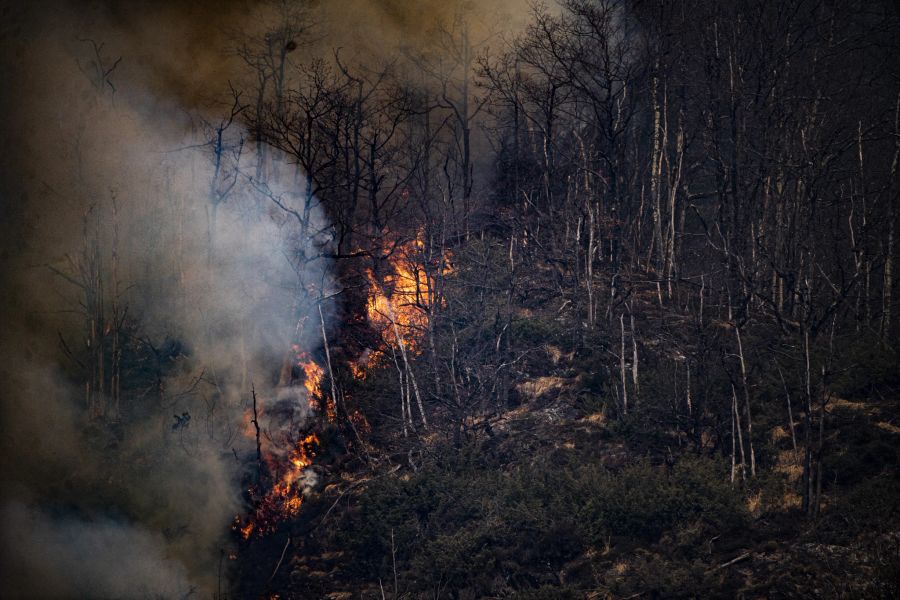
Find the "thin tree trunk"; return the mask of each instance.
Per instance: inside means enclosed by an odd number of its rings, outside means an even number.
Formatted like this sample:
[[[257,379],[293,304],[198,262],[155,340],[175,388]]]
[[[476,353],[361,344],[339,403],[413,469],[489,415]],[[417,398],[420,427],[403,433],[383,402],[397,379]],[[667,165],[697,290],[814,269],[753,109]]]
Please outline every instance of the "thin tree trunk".
[[[816,453],[816,478],[815,493],[812,505],[812,509],[811,513],[814,518],[818,516],[821,498],[823,474],[824,436],[825,414],[825,409],[827,401],[827,392],[824,384],[825,372],[825,368],[823,366],[823,386],[820,404],[819,417],[818,439]]]
[[[783,375],[780,365],[776,365],[785,391],[786,398],[787,410],[793,449],[796,453],[797,447],[794,422],[793,421],[790,394]]]
[[[593,274],[594,236],[594,210],[589,199],[587,204],[588,216],[588,246],[585,258],[585,272],[586,270],[585,282],[588,301],[588,323],[589,329],[593,329],[594,323]]]
[[[692,415],[692,398],[691,385],[690,362],[689,358],[686,362],[686,400],[687,408],[689,416]]]
[[[251,382],[251,387],[253,415],[251,422],[254,426],[255,430],[255,434],[257,461],[257,484],[259,484],[263,476],[264,470],[264,464],[261,449],[261,432],[258,420],[258,415],[257,396],[255,391],[255,387]]]
[[[740,453],[740,471],[742,480],[746,480],[746,462],[741,423],[739,406],[734,385],[732,385],[733,399],[733,410],[735,418],[735,423],[737,432],[737,436]]]
[[[733,484],[735,480],[736,470],[736,429],[735,425],[736,419],[734,397],[731,404],[731,438],[732,442],[731,463],[731,483]]]
[[[391,300],[386,294],[385,296],[389,319],[392,325],[404,365],[408,379],[412,386],[419,410],[423,427],[426,431],[428,427],[427,419],[421,397],[416,380],[411,368],[407,354],[406,345],[403,337],[397,324]]]
[[[677,192],[681,185],[682,170],[684,154],[684,134],[681,114],[679,117],[679,127],[676,139],[676,166],[675,175],[669,191],[669,221],[666,245],[665,273],[668,299],[672,300],[673,295],[673,287],[672,282],[675,270],[676,230],[676,214]]]
[[[627,416],[628,410],[628,400],[626,374],[625,345],[624,313],[620,313],[620,320],[621,341],[620,350],[620,371],[623,397],[622,395],[623,414]]]
[[[634,315],[632,311],[630,314],[630,324],[632,344],[632,367],[631,365],[632,380],[634,388],[635,403],[639,402],[639,379],[638,372],[639,366],[638,353],[638,349],[636,341]]]
[[[752,419],[750,405],[750,398],[746,366],[740,332],[740,328],[736,324],[735,329],[741,369],[742,384],[744,395],[747,420],[747,426],[748,440],[750,455],[750,468],[751,476],[756,476],[756,470],[755,455],[752,438]]]
[[[900,93],[898,93],[895,112],[895,150],[891,168],[889,190],[892,195],[888,200],[888,233],[885,259],[882,306],[882,319],[881,334],[882,340],[887,341],[890,335],[893,279],[892,280],[895,229],[895,207],[897,195],[897,187],[896,183],[898,168],[900,161]]]
[[[805,433],[805,444],[806,448],[804,464],[803,479],[803,498],[802,507],[805,512],[809,513],[811,505],[811,495],[813,483],[812,478],[812,444],[811,440],[812,420],[812,407],[810,361],[809,334],[804,325],[804,333],[805,376],[806,398]]]
[[[322,333],[323,345],[325,351],[329,377],[332,403],[332,409],[334,412],[334,417],[337,418],[337,400],[336,387],[330,354],[330,349],[327,337],[323,313],[321,307],[321,300],[317,304],[318,312],[320,317],[321,333]],[[327,408],[325,413],[328,413]]]
[[[122,352],[120,336],[120,332],[125,316],[121,314],[119,282],[119,237],[118,206],[114,194],[112,198],[113,224],[112,255],[112,272],[113,286],[112,309],[112,340],[111,365],[112,369],[110,387],[113,406],[113,421],[119,421],[121,416],[120,396],[121,388],[121,362]]]

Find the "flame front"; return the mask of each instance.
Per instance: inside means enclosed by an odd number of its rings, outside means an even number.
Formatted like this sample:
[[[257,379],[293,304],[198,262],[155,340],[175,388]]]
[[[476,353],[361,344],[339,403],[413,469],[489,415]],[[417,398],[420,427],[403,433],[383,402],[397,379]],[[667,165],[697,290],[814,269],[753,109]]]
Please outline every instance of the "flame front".
[[[363,358],[348,365],[355,378],[363,379],[371,367],[379,363],[389,348],[402,348],[404,352],[414,355],[421,353],[430,310],[440,296],[436,291],[437,277],[450,272],[450,253],[446,250],[438,261],[426,262],[423,232],[414,239],[395,246],[382,263],[383,272],[377,274],[371,268],[366,271],[368,286],[366,313],[369,325],[379,335],[384,345],[367,351]],[[304,472],[312,463],[320,442],[316,433],[310,433],[294,444],[287,453],[271,451],[272,440],[266,436],[263,440],[263,460],[273,483],[266,493],[254,486],[249,492],[254,501],[254,509],[246,519],[236,517],[233,527],[244,539],[273,532],[280,522],[296,516],[304,503]],[[295,343],[291,348],[293,363],[303,374],[303,384],[310,409],[318,410],[322,407],[329,422],[336,420],[336,408],[333,394],[324,394],[322,388],[325,369]],[[357,431],[366,432],[370,427],[360,411],[351,411],[346,416]],[[252,423],[253,414],[247,412],[244,435],[256,437],[256,430]]]
[[[321,384],[324,374],[324,369],[315,362],[307,352],[300,351],[298,346],[294,344],[293,349],[296,354],[296,364],[304,372],[304,380],[303,385],[307,392],[307,397],[310,407],[315,409],[317,400],[321,397]]]
[[[437,290],[438,276],[445,275],[451,272],[451,252],[445,251],[440,259],[432,262],[431,269],[426,269],[424,232],[420,230],[417,237],[405,243],[397,245],[386,259],[387,271],[379,276],[370,268],[365,271],[369,286],[366,310],[369,323],[389,346],[398,347],[402,344],[405,350],[415,355],[422,351],[422,342],[428,323],[430,309],[438,300],[439,294]],[[375,349],[363,362],[351,363],[350,368],[355,377],[364,378],[367,371],[367,365],[375,365],[384,354],[384,349]]]
[[[254,509],[246,519],[236,516],[233,527],[245,540],[254,534],[264,535],[275,530],[279,522],[297,515],[303,503],[304,495],[304,471],[311,465],[319,443],[319,438],[316,433],[310,433],[295,443],[287,453],[272,450],[273,440],[267,435],[260,439],[262,459],[273,482],[270,489],[263,494],[261,482],[249,489],[250,496],[254,501]],[[303,382],[309,407],[315,411],[323,397],[321,386],[325,371],[308,352],[302,351],[296,343],[290,348],[294,356],[294,363],[303,373]],[[246,437],[253,438],[257,435],[252,412],[248,409],[245,413],[246,425],[243,432]],[[330,422],[334,420],[336,413],[333,400],[328,398],[326,402],[326,416]],[[263,411],[260,407],[258,417]]]
[[[239,531],[243,538],[248,539],[255,531],[262,536],[275,530],[279,522],[296,516],[303,504],[303,479],[305,469],[311,465],[320,441],[316,433],[310,433],[296,443],[289,452],[286,460],[279,460],[270,454],[266,454],[266,460],[275,482],[269,491],[258,500],[252,513],[244,522],[237,516],[233,528]],[[256,489],[250,489],[251,495],[255,495]]]

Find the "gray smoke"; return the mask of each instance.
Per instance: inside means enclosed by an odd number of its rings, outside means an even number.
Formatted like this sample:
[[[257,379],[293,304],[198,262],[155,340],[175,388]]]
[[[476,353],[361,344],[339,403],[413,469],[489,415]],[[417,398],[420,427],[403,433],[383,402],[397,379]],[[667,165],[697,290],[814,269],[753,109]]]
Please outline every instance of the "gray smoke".
[[[0,508],[0,517],[4,521],[3,542],[5,548],[15,548],[15,553],[5,559],[3,593],[8,597],[143,598],[179,598],[187,596],[194,588],[183,564],[167,556],[166,543],[161,534],[136,526],[107,519],[81,520],[70,517],[55,517],[17,502],[12,502]]]
[[[135,65],[116,71],[115,89],[89,78],[92,47],[45,25],[17,64],[30,105],[18,107],[27,117],[9,134],[21,152],[4,160],[4,185],[5,214],[3,315],[0,370],[4,378],[0,467],[2,471],[2,563],[3,597],[184,597],[192,591],[207,596],[219,586],[220,558],[230,552],[230,523],[241,510],[241,469],[254,453],[254,442],[244,434],[252,384],[264,408],[275,402],[277,373],[292,342],[311,352],[320,344],[319,327],[298,327],[297,316],[310,309],[298,301],[307,285],[329,286],[324,261],[298,263],[298,255],[314,253],[319,241],[301,236],[293,225],[235,169],[256,161],[247,143],[238,162],[236,149],[247,135],[236,122],[226,133],[233,186],[213,214],[210,190],[215,178],[213,158],[205,143],[227,108],[217,104],[188,112],[169,97],[149,94]],[[117,425],[90,419],[76,361],[86,345],[82,312],[78,268],[86,241],[99,243],[108,318],[113,297],[134,321],[131,343],[167,356],[162,380],[153,379],[154,365],[132,365],[132,372],[143,372],[144,384],[126,388],[120,401],[127,418]],[[270,192],[288,197],[302,192],[284,166],[271,169]],[[289,398],[298,416],[309,412],[306,397],[295,393]],[[315,230],[327,229],[319,211],[312,216]]]

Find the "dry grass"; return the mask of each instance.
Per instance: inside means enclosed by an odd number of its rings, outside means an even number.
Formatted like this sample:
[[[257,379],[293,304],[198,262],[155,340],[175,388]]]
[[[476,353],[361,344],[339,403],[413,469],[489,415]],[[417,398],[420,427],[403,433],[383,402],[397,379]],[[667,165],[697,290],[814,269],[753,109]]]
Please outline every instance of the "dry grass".
[[[802,507],[802,497],[795,492],[789,490],[784,493],[781,503],[781,507],[783,510],[796,509]]]
[[[881,422],[877,422],[876,426],[883,430],[887,431],[894,434],[900,434],[900,427],[888,422],[883,421]]]
[[[572,361],[574,357],[574,351],[564,352],[558,347],[553,345],[544,345],[544,349],[553,365],[559,365],[562,361],[567,363]]]
[[[750,495],[746,500],[746,507],[748,511],[751,515],[757,516],[759,514],[762,507],[762,492],[758,492]]]
[[[785,474],[789,482],[793,483],[799,480],[802,475],[803,469],[803,451],[801,447],[796,450],[791,449],[778,452],[778,457],[775,469],[778,472]]]
[[[825,409],[831,413],[834,409],[843,409],[862,412],[869,414],[874,414],[878,409],[865,402],[856,402],[831,396]]]
[[[804,452],[801,447],[796,450],[790,449],[779,452],[775,468],[777,472],[783,473],[790,484],[795,484],[802,478],[803,472],[803,462]],[[779,504],[781,509],[787,510],[801,507],[802,501],[802,497],[789,487],[785,491]]]
[[[607,419],[605,414],[603,411],[599,411],[586,416],[581,419],[581,420],[597,425],[602,425]]]
[[[775,426],[771,431],[771,438],[772,442],[776,443],[781,440],[790,438],[790,434],[786,427],[780,426]]]
[[[538,398],[549,392],[561,390],[568,381],[564,378],[553,376],[546,376],[527,381],[518,385],[516,389],[521,394],[533,400]]]

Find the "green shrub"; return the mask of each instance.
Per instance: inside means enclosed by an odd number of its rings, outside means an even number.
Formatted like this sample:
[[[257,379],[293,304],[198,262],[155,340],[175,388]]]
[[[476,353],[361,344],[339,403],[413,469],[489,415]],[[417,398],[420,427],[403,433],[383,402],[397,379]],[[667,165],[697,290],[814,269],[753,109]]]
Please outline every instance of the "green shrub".
[[[824,468],[826,476],[825,484],[835,482],[839,487],[853,485],[886,471],[896,471],[900,465],[900,449],[892,438],[896,435],[872,425],[864,419],[856,417],[840,430],[836,440],[827,447],[828,452],[824,460]]]
[[[342,544],[353,553],[352,566],[373,580],[387,577],[393,571],[391,537],[399,574],[409,589],[427,590],[438,584],[483,595],[500,593],[492,588],[498,580],[542,598],[565,598],[569,592],[539,588],[567,563],[594,547],[601,547],[611,535],[655,542],[664,533],[686,526],[727,529],[743,522],[747,515],[719,465],[708,459],[695,458],[683,459],[671,469],[642,462],[630,466],[615,475],[595,463],[580,463],[573,455],[552,462],[538,458],[507,473],[481,468],[471,461],[459,460],[439,468],[434,466],[406,479],[388,478],[374,482],[361,499],[358,510],[341,529],[346,537]]]
[[[541,345],[547,343],[557,343],[565,338],[565,329],[560,323],[551,319],[531,318],[529,319],[523,319],[514,321],[512,325],[512,333],[514,340],[527,346]]]
[[[669,560],[659,555],[639,556],[621,579],[613,585],[613,590],[619,594],[629,597],[636,596],[652,598],[698,598],[709,597],[709,592],[712,587],[708,581],[706,564]]]
[[[838,371],[831,389],[838,395],[845,398],[865,398],[871,396],[873,391],[900,387],[900,356],[897,352],[873,338],[860,336],[854,339],[838,362],[845,367]]]
[[[855,533],[865,529],[873,523],[877,523],[885,529],[891,528],[900,518],[900,481],[893,477],[887,476],[881,476],[867,480],[856,487],[837,501],[835,505],[828,509],[828,515],[831,519],[839,522],[840,527],[848,533]]]
[[[453,530],[446,534],[440,534],[424,543],[422,549],[411,562],[412,571],[417,578],[421,577],[434,582],[440,582],[452,589],[458,589],[464,586],[479,585],[483,588],[489,584],[490,576],[496,566],[498,555],[495,549],[497,540],[494,531],[482,522]]]
[[[699,520],[715,528],[729,528],[741,524],[747,517],[739,497],[731,488],[723,472],[710,459],[686,458],[680,461],[669,474],[665,469],[642,462],[628,467],[616,476],[602,478],[583,509],[584,521],[590,524],[593,544],[599,544],[608,535],[625,536],[654,541],[664,532],[680,524]]]

